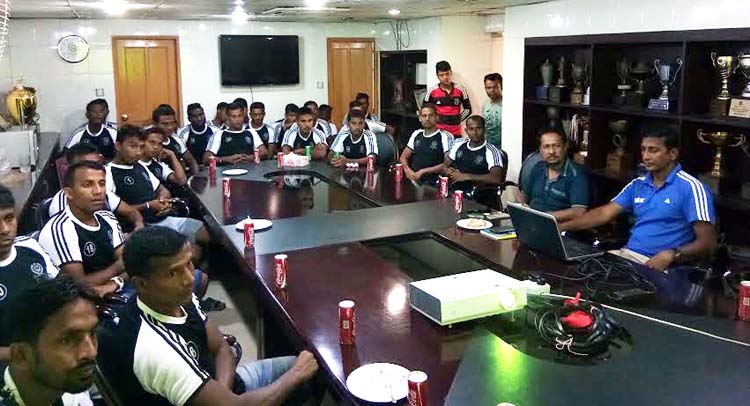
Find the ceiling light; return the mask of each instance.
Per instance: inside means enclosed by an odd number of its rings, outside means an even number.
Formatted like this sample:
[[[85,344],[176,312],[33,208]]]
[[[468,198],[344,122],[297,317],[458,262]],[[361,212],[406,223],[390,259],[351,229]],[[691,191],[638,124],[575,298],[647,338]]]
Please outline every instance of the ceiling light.
[[[113,16],[119,16],[124,14],[129,8],[127,3],[123,0],[103,0],[100,4],[100,6],[106,14]]]
[[[308,8],[315,10],[319,10],[322,9],[325,3],[325,0],[306,0],[306,4]]]
[[[243,6],[245,4],[243,0],[235,0],[234,3],[235,6]]]
[[[388,10],[388,14],[392,16],[396,16],[400,14],[402,12],[398,9],[394,8]]]
[[[231,14],[231,18],[233,23],[238,25],[243,24],[247,22],[249,16],[241,6],[237,6],[233,11]]]

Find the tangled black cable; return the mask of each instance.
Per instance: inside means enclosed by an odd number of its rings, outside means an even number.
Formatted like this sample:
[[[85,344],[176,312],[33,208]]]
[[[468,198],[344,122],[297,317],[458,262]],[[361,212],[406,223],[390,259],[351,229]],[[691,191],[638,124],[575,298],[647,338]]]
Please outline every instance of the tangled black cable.
[[[656,287],[648,280],[637,271],[632,263],[623,259],[604,259],[601,257],[591,257],[578,262],[575,271],[575,276],[568,276],[545,273],[546,276],[568,281],[579,282],[583,282],[583,288],[592,295],[596,295],[600,290],[605,289],[609,290],[616,289],[634,287],[638,287],[650,292],[656,292]]]
[[[540,305],[535,316],[534,324],[542,340],[560,352],[565,351],[570,354],[582,357],[596,356],[608,351],[611,345],[617,345],[614,340],[620,340],[632,344],[632,339],[628,331],[604,311],[599,305],[589,301],[582,300],[578,302],[569,300],[565,301],[554,301],[538,298],[534,299],[528,298]],[[587,327],[575,327],[565,321],[566,317],[577,312],[590,316],[591,322]]]

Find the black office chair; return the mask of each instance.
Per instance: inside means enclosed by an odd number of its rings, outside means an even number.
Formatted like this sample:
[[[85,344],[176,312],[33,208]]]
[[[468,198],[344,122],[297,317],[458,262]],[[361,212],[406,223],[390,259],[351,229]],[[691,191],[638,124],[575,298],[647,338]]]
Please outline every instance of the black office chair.
[[[375,133],[378,150],[378,158],[377,162],[378,166],[387,167],[394,163],[398,160],[398,151],[396,143],[392,136],[390,134],[383,132]]]
[[[476,202],[484,205],[496,210],[503,210],[503,208],[500,200],[500,196],[507,186],[515,185],[515,183],[503,180],[501,184],[497,186],[481,185],[475,186],[467,193],[467,197],[471,198]],[[507,169],[509,160],[508,155],[504,150],[500,150],[503,167]]]
[[[36,205],[35,214],[35,230],[41,230],[50,218],[49,213],[49,209],[53,198],[49,198],[42,201]]]

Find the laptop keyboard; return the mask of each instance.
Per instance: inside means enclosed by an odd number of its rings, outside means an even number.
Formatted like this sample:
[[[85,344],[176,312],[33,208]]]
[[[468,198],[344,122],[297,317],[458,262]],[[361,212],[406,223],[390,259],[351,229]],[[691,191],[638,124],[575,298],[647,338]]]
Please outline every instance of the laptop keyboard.
[[[594,248],[588,245],[572,239],[568,238],[563,238],[563,243],[568,257],[575,257],[579,256],[592,254],[596,252]]]

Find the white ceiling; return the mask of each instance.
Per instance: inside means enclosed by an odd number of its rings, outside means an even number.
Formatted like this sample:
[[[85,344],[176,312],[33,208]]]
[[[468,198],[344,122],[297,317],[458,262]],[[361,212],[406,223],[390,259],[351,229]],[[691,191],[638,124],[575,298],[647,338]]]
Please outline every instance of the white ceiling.
[[[365,21],[380,21],[395,18],[388,15],[387,10],[394,8],[401,9],[401,14],[396,18],[405,19],[452,15],[483,14],[501,14],[507,6],[544,2],[548,0],[326,0],[324,7],[348,8],[349,11],[336,12],[324,11],[287,12],[280,14],[267,12],[275,8],[306,7],[306,0],[244,0],[244,9],[249,13],[254,13],[256,19],[267,21],[339,21],[344,20]],[[157,19],[174,20],[229,19],[236,0],[14,0],[12,4],[11,18],[58,18],[69,19],[82,18],[93,19],[116,18]],[[105,13],[101,7],[102,1],[117,1],[126,2],[132,7],[121,16],[114,17]]]

